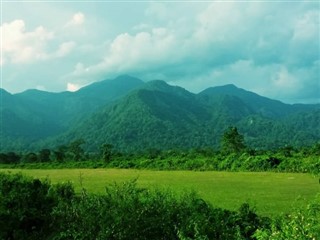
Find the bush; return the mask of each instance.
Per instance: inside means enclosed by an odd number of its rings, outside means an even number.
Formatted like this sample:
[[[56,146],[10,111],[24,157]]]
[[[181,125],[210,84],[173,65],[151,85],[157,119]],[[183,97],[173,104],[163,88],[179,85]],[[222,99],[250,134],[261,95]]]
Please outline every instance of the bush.
[[[75,198],[71,204],[61,204],[55,210],[54,214],[59,234],[54,239],[171,239],[238,239],[238,237],[247,238],[259,227],[263,226],[263,221],[246,205],[238,212],[234,212],[218,208],[214,208],[199,198],[193,193],[189,193],[179,197],[174,196],[172,192],[168,191],[150,190],[138,188],[135,181],[124,183],[120,185],[115,184],[106,188],[106,194],[102,196],[90,195],[85,194],[80,197]]]
[[[285,240],[290,239],[309,240],[313,240],[320,239],[320,196],[319,194],[314,203],[309,204],[305,209],[298,209],[293,213],[289,215],[285,215],[279,218],[273,220],[271,228],[265,229],[258,229],[254,235],[258,240]]]
[[[51,224],[50,214],[55,203],[54,197],[49,195],[50,183],[47,181],[41,182],[40,180],[28,178],[20,174],[16,175],[0,173],[0,239],[43,239],[50,231],[50,222]]]

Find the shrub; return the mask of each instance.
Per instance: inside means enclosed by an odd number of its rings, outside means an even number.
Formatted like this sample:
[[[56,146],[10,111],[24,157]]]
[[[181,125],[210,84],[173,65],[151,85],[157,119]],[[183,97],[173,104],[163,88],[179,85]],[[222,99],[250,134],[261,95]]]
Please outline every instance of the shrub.
[[[50,232],[50,222],[51,224],[50,214],[52,209],[55,204],[55,198],[49,195],[50,184],[47,180],[43,182],[37,179],[28,178],[20,174],[16,175],[0,173],[0,239],[41,239]]]
[[[314,203],[309,204],[305,209],[297,209],[294,213],[287,215],[281,217],[276,219],[272,222],[271,228],[265,229],[258,229],[254,235],[258,240],[285,240],[289,239],[306,240],[313,240],[320,239],[320,196],[319,194]]]
[[[59,226],[55,239],[150,239],[240,239],[237,237],[248,238],[258,227],[262,227],[263,221],[246,204],[239,212],[235,212],[212,207],[193,193],[184,194],[183,196],[177,197],[170,191],[151,190],[143,189],[137,187],[135,181],[131,181],[119,185],[115,184],[107,187],[106,194],[102,196],[92,195],[83,195],[74,199],[71,204],[62,204],[57,207],[54,212],[54,216],[56,221],[55,225]]]

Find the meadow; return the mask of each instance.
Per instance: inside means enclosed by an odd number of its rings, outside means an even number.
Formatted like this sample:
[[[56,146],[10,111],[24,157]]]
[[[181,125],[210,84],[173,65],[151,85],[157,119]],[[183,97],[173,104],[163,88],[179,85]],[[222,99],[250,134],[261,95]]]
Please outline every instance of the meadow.
[[[239,172],[189,171],[165,171],[143,170],[113,169],[5,169],[0,169],[1,172],[10,172],[14,173],[21,172],[26,175],[41,179],[49,178],[52,183],[60,183],[70,181],[74,186],[76,191],[80,192],[82,187],[91,193],[101,194],[105,192],[105,188],[109,183],[127,181],[135,179],[139,187],[170,189],[178,194],[183,192],[194,191],[201,197],[214,206],[232,210],[238,209],[242,203],[247,202],[252,206],[256,208],[256,213],[266,216],[273,216],[283,213],[290,213],[295,207],[305,206],[308,202],[313,200],[320,191],[320,186],[318,178],[309,174],[299,173],[250,172]]]

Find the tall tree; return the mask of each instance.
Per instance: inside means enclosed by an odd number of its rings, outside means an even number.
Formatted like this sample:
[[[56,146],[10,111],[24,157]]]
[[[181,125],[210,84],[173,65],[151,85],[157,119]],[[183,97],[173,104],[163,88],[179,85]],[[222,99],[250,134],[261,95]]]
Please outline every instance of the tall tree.
[[[46,162],[50,160],[51,151],[48,149],[43,149],[39,151],[38,157],[40,162]]]
[[[102,157],[105,162],[110,162],[112,158],[113,152],[113,145],[111,144],[106,143],[104,144],[103,144],[101,148],[102,152]]]
[[[23,161],[27,163],[34,163],[38,161],[38,158],[36,153],[31,152],[27,154],[23,157]]]
[[[72,142],[71,142],[68,149],[71,156],[72,160],[81,160],[84,156],[84,151],[82,147],[81,146],[86,142],[82,139],[78,139]]]
[[[221,145],[221,149],[223,153],[227,154],[236,153],[240,153],[246,149],[246,146],[244,142],[244,137],[238,131],[236,127],[229,127],[224,133],[222,138]]]
[[[64,145],[59,145],[61,146],[58,146],[56,150],[53,151],[54,157],[55,160],[59,162],[61,162],[65,160],[66,159],[66,155],[67,149],[68,147]]]

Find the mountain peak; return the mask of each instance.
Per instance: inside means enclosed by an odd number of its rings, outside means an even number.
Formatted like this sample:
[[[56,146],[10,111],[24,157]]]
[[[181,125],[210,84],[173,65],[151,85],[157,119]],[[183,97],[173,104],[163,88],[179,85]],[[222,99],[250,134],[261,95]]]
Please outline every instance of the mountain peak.
[[[223,88],[228,88],[233,89],[231,88],[235,89],[239,89],[236,85],[232,84],[225,84],[227,85],[217,86]]]
[[[227,94],[234,95],[239,93],[240,92],[247,92],[247,91],[240,88],[239,88],[233,84],[228,84],[226,85],[225,85],[213,87],[208,88],[199,93],[200,95],[204,95],[221,94]]]
[[[112,91],[122,91],[126,92],[139,86],[145,83],[141,80],[137,78],[127,75],[121,75],[113,79],[108,79],[96,82],[93,83],[82,88],[78,91],[81,94],[85,93],[86,94],[94,94],[92,95],[100,94],[104,94],[108,93],[112,95]]]
[[[114,81],[122,83],[135,82],[141,82],[143,81],[135,77],[125,74],[126,75],[120,75],[113,80]]]
[[[148,84],[146,85],[160,88],[166,88],[171,86],[169,85],[165,82],[166,81],[161,80],[152,80],[146,83]]]
[[[190,97],[195,95],[191,93],[183,88],[178,86],[174,86],[170,85],[166,82],[162,80],[153,80],[146,83],[146,84],[142,86],[142,90],[143,89],[154,91],[158,91],[167,93],[175,95],[182,97]]]

